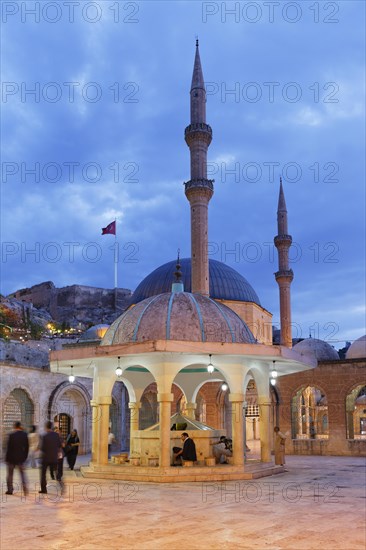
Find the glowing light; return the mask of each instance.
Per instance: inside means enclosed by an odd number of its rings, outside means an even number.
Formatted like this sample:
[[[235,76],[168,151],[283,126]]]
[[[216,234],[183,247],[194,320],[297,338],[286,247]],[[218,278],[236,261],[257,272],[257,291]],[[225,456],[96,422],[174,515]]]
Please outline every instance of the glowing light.
[[[212,374],[214,371],[214,367],[211,360],[211,353],[209,356],[209,363],[207,367],[207,370],[209,374]]]
[[[73,374],[73,366],[71,366],[71,374],[69,376],[69,382],[72,383],[75,381],[75,376]]]
[[[115,371],[115,373],[119,378],[122,374],[122,368],[120,366],[120,356],[118,356],[118,365]]]

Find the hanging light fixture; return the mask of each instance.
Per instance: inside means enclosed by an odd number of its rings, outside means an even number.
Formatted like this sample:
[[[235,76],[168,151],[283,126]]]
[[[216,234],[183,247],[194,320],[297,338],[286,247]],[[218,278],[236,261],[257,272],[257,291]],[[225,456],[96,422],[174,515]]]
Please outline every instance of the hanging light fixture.
[[[211,353],[209,356],[209,363],[207,367],[207,370],[209,374],[212,374],[214,371],[214,367],[211,360]]]
[[[118,365],[115,371],[115,373],[119,378],[122,374],[122,369],[120,365],[120,356],[118,356]]]
[[[273,366],[271,372],[271,377],[270,382],[272,386],[275,386],[276,384],[276,380],[278,375],[277,371],[275,367],[275,361],[273,361]]]
[[[225,383],[223,383],[221,387],[222,392],[223,391],[227,391],[228,389],[228,385]]]
[[[73,373],[73,367],[71,364],[71,372],[69,376],[69,382],[72,383],[75,381],[75,377]]]
[[[271,377],[273,378],[277,378],[278,374],[276,369],[275,367],[275,363],[277,362],[273,361],[273,365],[271,373]]]

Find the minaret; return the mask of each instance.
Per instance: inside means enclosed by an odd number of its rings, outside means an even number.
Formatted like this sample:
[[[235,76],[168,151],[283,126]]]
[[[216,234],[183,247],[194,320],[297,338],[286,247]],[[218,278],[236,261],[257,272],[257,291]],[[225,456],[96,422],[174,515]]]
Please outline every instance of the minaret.
[[[190,93],[191,123],[185,130],[185,140],[190,149],[191,165],[191,180],[185,183],[185,194],[190,203],[191,211],[191,267],[192,293],[198,293],[209,296],[209,273],[208,250],[208,204],[213,194],[213,180],[207,179],[207,151],[212,139],[212,129],[206,122],[206,94],[199,52],[199,45],[197,40],[194,66]]]
[[[291,307],[290,286],[293,279],[293,271],[289,267],[289,249],[292,242],[292,238],[288,233],[288,229],[287,212],[284,194],[282,184],[282,178],[280,178],[280,188],[277,215],[278,234],[274,239],[274,243],[278,251],[279,263],[279,269],[274,275],[279,286],[280,298],[280,317],[281,329],[280,344],[290,348],[292,347]]]

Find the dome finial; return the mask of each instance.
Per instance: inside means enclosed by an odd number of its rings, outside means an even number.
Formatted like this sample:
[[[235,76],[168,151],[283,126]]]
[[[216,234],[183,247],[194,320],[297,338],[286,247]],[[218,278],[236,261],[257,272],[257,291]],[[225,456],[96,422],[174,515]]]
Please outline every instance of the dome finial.
[[[175,277],[175,282],[180,284],[182,275],[181,271],[180,256],[180,250],[178,247],[177,253],[177,257],[176,270],[174,273]]]
[[[175,279],[175,280],[172,285],[172,292],[184,292],[184,286],[181,280],[182,277],[180,259],[180,250],[178,247],[177,254],[177,258],[176,269],[174,273]]]

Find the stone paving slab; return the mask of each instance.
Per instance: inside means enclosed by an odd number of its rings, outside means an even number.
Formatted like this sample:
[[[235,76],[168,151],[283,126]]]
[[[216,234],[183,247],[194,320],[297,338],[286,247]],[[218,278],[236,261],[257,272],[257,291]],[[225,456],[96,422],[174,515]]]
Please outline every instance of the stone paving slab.
[[[31,492],[26,499],[18,492],[11,496],[5,496],[5,464],[0,467],[2,479],[0,549],[5,550],[69,550],[172,549],[181,548],[185,550],[207,549],[294,550],[364,550],[366,545],[365,528],[366,506],[365,482],[366,478],[365,459],[360,457],[289,456],[287,460],[287,472],[258,480],[161,484],[91,479],[83,478],[79,471],[65,471],[66,492],[62,497],[55,484],[50,484],[48,495],[38,495],[38,470],[27,470]],[[87,463],[87,458],[78,457],[78,464]]]

